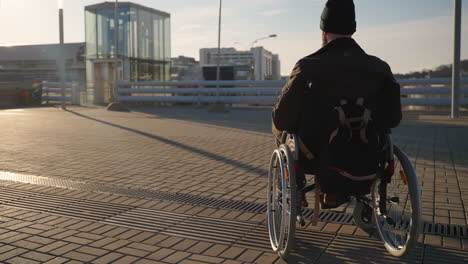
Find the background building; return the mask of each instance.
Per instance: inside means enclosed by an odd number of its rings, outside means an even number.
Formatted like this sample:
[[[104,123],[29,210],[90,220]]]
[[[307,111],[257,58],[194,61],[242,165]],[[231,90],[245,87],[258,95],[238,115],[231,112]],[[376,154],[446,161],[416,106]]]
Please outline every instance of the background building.
[[[197,81],[202,79],[202,74],[199,62],[195,60],[195,58],[188,57],[182,56],[171,59],[171,81]]]
[[[118,64],[118,79],[128,81],[170,81],[170,14],[129,2],[118,2],[118,53],[115,43],[116,26],[114,20],[114,2],[107,2],[85,7],[86,39],[86,72],[88,96],[88,100],[95,103],[107,103],[111,101],[115,68]]]
[[[232,67],[235,80],[278,80],[281,78],[280,71],[280,65],[279,56],[261,47],[250,48],[250,51],[238,51],[234,48],[222,48],[220,56],[220,64],[225,67]],[[205,68],[208,67],[215,67],[218,61],[218,48],[204,48],[200,50],[200,65]]]
[[[60,44],[48,44],[46,45],[30,45],[6,47],[0,47],[0,82],[30,82],[32,83],[46,81],[59,81],[59,77],[57,67],[57,59],[59,56],[60,48]],[[64,45],[63,55],[66,62],[66,81],[73,81],[84,82],[85,78],[85,66],[84,59],[85,43],[69,43]]]
[[[39,87],[43,81],[59,82],[59,74],[57,62],[60,55],[61,49],[60,44],[47,44],[45,45],[31,45],[4,47],[0,47],[0,107],[14,105],[18,103],[18,93],[17,88],[32,87]],[[84,57],[85,47],[85,43],[66,43],[62,53],[65,58],[66,66],[66,81],[72,81],[80,83],[84,86],[85,80],[85,61]]]

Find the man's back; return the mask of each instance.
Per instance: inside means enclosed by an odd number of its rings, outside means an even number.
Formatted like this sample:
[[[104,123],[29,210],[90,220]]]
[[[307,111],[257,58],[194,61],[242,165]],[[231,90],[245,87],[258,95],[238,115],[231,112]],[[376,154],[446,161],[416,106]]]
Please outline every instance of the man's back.
[[[381,129],[396,127],[401,119],[400,88],[393,77],[389,66],[384,62],[376,57],[367,55],[352,38],[338,38],[322,48],[317,52],[302,59],[296,64],[290,79],[280,95],[279,100],[273,111],[273,118],[274,124],[279,130],[294,131],[301,129],[312,130],[317,130],[317,124],[323,123],[324,113],[333,109],[343,97],[351,99],[359,97],[365,98],[365,106],[373,111],[376,125]]]

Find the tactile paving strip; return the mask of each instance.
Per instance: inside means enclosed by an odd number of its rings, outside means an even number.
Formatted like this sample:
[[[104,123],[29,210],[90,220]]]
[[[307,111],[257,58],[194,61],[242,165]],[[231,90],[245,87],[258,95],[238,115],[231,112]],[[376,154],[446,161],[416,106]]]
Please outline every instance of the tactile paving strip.
[[[80,190],[85,191],[99,192],[124,195],[127,196],[147,199],[162,200],[193,205],[197,206],[198,205],[208,207],[219,208],[231,210],[237,210],[254,213],[262,213],[266,212],[266,205],[251,202],[237,201],[185,194],[164,192],[142,189],[136,189],[122,188],[108,185],[84,183],[70,180],[49,178],[38,176],[13,173],[0,171],[0,180],[7,180],[25,183],[42,185]]]
[[[125,205],[86,200],[61,196],[38,193],[22,190],[0,187],[0,204],[24,209],[55,214],[62,216],[74,217],[82,219],[98,221],[117,215],[134,208],[134,207]]]
[[[138,198],[147,199],[160,200],[199,206],[210,207],[220,209],[235,210],[252,213],[263,214],[266,212],[266,205],[251,202],[239,201],[199,196],[187,194],[173,193],[164,192],[142,189],[131,189],[108,185],[87,183],[63,179],[50,178],[38,176],[13,173],[0,171],[0,180],[12,181],[33,184],[56,187],[79,190],[115,194]],[[87,201],[81,201],[81,205],[75,201],[65,199],[60,196],[60,198],[52,199],[46,204],[39,203],[37,210],[44,206],[43,210],[60,213],[73,216],[82,212],[84,216],[99,220],[116,215],[120,212],[124,212],[134,208],[129,206],[115,205],[125,207],[120,209],[114,207],[110,209],[105,207],[110,203],[103,203]],[[6,204],[19,207],[32,208],[36,198],[32,197],[46,197],[46,195],[13,189],[9,189],[5,192],[0,192],[0,204]],[[425,222],[423,226],[423,233],[428,234],[445,236],[459,238],[468,238],[468,227],[464,226]],[[339,224],[354,225],[352,214],[324,210],[320,212],[319,221]],[[313,215],[313,209],[307,207],[304,211],[304,215],[307,219],[311,219]],[[67,200],[70,205],[66,206]],[[23,198],[24,202],[20,202]],[[26,200],[28,196],[30,199]],[[55,207],[59,209],[53,209]]]
[[[169,201],[197,206],[211,207],[219,209],[235,210],[252,213],[261,214],[265,214],[267,209],[265,204],[216,198],[198,196],[188,194],[172,193],[149,190],[141,189],[131,189],[99,184],[93,184],[80,182],[69,180],[48,178],[39,176],[19,174],[7,172],[0,172],[0,180],[6,180],[57,187],[88,191],[100,192],[116,194],[139,198]],[[318,219],[323,222],[330,222],[344,224],[353,224],[352,215],[350,214],[328,211],[322,211]],[[304,212],[305,218],[312,218],[313,209],[307,208]]]

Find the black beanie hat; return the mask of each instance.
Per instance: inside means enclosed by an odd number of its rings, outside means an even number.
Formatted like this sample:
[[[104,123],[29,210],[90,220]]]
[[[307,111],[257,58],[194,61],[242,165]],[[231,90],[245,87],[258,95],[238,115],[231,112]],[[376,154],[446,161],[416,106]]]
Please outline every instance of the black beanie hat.
[[[355,8],[353,0],[328,0],[324,9],[321,16],[321,23],[320,27],[323,32],[334,33],[336,34],[347,35],[353,34],[356,30],[355,12]]]

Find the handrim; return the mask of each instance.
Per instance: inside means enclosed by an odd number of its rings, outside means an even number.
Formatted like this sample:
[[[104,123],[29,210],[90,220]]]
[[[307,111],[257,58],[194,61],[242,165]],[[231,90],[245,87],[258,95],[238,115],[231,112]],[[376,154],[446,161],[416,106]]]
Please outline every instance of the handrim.
[[[394,148],[397,165],[396,168],[401,167],[404,171],[407,177],[407,184],[395,184],[401,181],[400,177],[396,176],[392,177],[392,182],[388,185],[387,194],[387,199],[393,197],[392,191],[400,190],[404,189],[403,195],[396,196],[400,198],[399,203],[389,203],[388,209],[388,214],[395,222],[395,224],[389,224],[380,213],[379,204],[380,195],[379,194],[380,179],[376,180],[372,186],[373,213],[374,221],[385,246],[390,253],[395,256],[402,256],[408,252],[414,245],[418,238],[420,227],[420,195],[418,182],[413,168],[406,155],[395,146]],[[401,201],[402,196],[406,199]],[[405,205],[400,209],[402,203]]]

